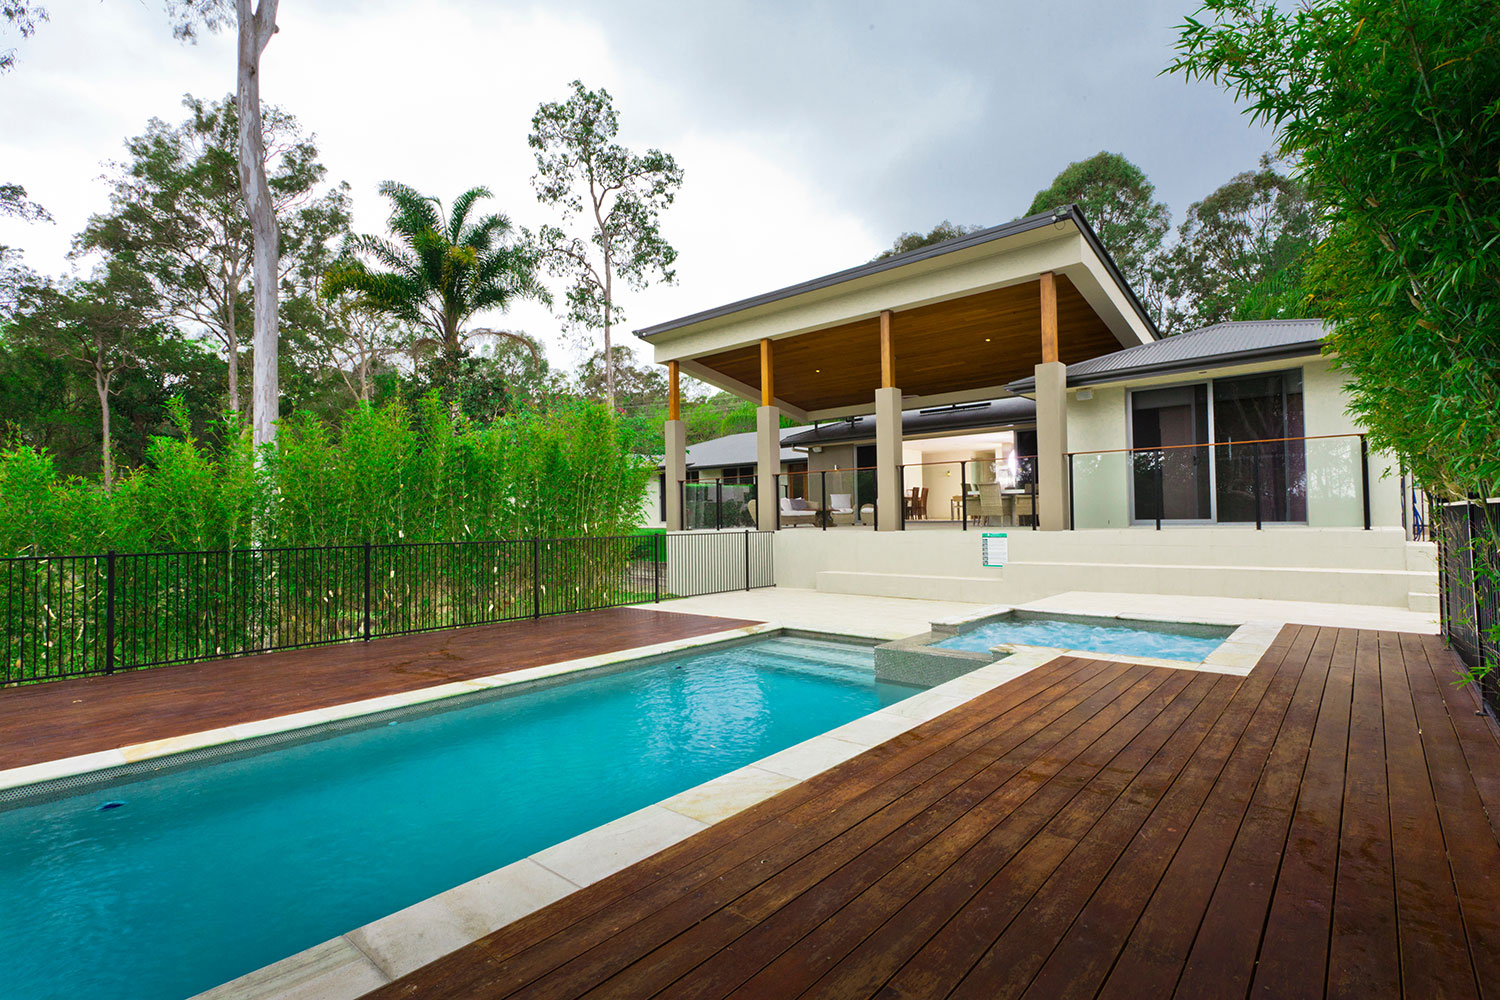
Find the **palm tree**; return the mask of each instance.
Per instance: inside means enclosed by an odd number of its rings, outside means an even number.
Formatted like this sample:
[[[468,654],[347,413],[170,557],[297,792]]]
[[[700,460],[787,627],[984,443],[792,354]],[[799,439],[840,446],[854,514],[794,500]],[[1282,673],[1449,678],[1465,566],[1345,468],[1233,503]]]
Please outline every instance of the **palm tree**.
[[[528,298],[549,302],[548,292],[536,277],[537,259],[528,247],[511,240],[512,225],[504,214],[486,214],[469,219],[477,201],[493,196],[485,186],[473,187],[456,198],[447,219],[443,219],[441,202],[394,181],[382,182],[378,192],[393,203],[388,225],[392,239],[356,234],[346,242],[344,260],[329,270],[322,293],[330,300],[351,291],[365,307],[425,331],[412,345],[415,353],[438,354],[440,369],[453,373],[469,341],[486,336],[522,342],[537,357],[539,348],[531,338],[505,330],[465,327],[472,315],[485,310],[505,310],[514,300]],[[367,257],[384,270],[368,266],[362,258]]]

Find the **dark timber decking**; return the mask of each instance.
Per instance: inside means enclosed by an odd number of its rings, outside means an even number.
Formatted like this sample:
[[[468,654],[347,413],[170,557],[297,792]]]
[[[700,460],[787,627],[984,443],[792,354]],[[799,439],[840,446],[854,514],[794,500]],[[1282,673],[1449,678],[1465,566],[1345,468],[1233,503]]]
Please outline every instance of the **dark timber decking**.
[[[371,998],[708,998],[1295,997],[1500,997],[1500,742],[1468,692],[1453,685],[1455,663],[1436,637],[1288,626],[1248,678],[1062,658],[371,993]]]
[[[8,768],[289,714],[461,680],[486,676],[756,624],[751,621],[632,608],[614,609],[242,657],[0,689],[0,768]]]

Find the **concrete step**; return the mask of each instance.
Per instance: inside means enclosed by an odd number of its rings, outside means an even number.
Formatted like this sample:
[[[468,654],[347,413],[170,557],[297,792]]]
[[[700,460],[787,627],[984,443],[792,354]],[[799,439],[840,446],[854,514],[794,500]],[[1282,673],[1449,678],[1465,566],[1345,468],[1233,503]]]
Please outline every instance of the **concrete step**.
[[[1437,573],[1438,567],[1436,545],[1432,542],[1407,542],[1406,547],[1406,567],[1409,571]]]
[[[996,570],[994,576],[968,577],[845,571],[821,571],[816,574],[817,589],[824,592],[874,596],[991,604],[1004,602],[1006,592],[1003,572]]]
[[[1420,612],[1437,614],[1439,610],[1438,593],[1413,592],[1408,594],[1408,606],[1410,610]]]

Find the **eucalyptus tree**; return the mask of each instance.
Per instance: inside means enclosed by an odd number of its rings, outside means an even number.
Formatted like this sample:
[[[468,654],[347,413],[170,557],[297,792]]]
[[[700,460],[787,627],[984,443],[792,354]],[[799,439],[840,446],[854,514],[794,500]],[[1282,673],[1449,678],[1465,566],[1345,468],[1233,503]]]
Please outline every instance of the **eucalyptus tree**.
[[[1166,316],[1168,327],[1177,332],[1235,318],[1273,318],[1282,313],[1293,316],[1310,316],[1315,304],[1296,290],[1297,278],[1313,250],[1327,232],[1324,211],[1298,179],[1279,172],[1269,157],[1263,157],[1257,170],[1241,172],[1188,209],[1175,244],[1166,260],[1166,291],[1171,300]]]
[[[529,143],[535,152],[537,172],[533,179],[540,203],[561,209],[564,227],[576,227],[581,216],[591,232],[587,241],[556,226],[543,226],[538,234],[544,260],[552,274],[569,279],[566,319],[577,328],[602,331],[605,366],[605,399],[612,408],[615,401],[615,360],[611,329],[625,317],[616,300],[616,277],[633,289],[642,289],[655,280],[672,283],[676,253],[660,233],[660,213],[672,203],[684,173],[671,156],[653,148],[637,155],[616,142],[618,113],[607,90],[588,90],[576,79],[567,101],[542,104],[534,115]]]
[[[116,263],[133,268],[151,280],[166,316],[201,330],[219,342],[228,364],[228,408],[241,412],[240,368],[246,322],[252,316],[251,298],[264,285],[255,275],[257,253],[264,247],[244,209],[238,151],[239,114],[229,97],[215,103],[188,96],[183,102],[189,116],[175,126],[153,118],[144,133],[126,140],[127,159],[113,166],[110,212],[93,217],[77,241],[78,251],[99,251]],[[295,288],[309,272],[307,262],[327,259],[327,247],[347,232],[349,201],[346,184],[319,191],[326,174],[313,139],[302,132],[293,115],[269,105],[262,114],[263,145],[271,168],[268,183],[278,218],[280,256],[268,282],[275,292],[283,283]],[[257,372],[265,358],[257,345],[255,355]]]
[[[1162,250],[1171,224],[1171,212],[1165,203],[1155,200],[1155,189],[1143,170],[1120,154],[1102,151],[1089,158],[1069,164],[1054,179],[1049,187],[1036,193],[1027,214],[1035,214],[1068,204],[1077,204],[1120,269],[1155,318],[1161,319],[1163,302],[1160,268]]]
[[[524,240],[516,240],[510,220],[501,213],[474,214],[478,202],[492,196],[486,187],[474,187],[457,196],[445,218],[440,201],[392,180],[381,183],[379,193],[390,201],[392,210],[387,223],[391,236],[353,235],[345,243],[345,256],[328,270],[320,292],[326,301],[352,294],[356,305],[421,332],[411,343],[412,352],[425,357],[432,375],[452,404],[469,343],[481,339],[513,341],[524,345],[535,357],[541,354],[534,340],[511,331],[471,325],[472,318],[484,312],[502,312],[519,299],[550,300],[538,279],[536,254]]]
[[[64,286],[44,284],[23,289],[14,332],[17,339],[32,341],[44,351],[79,369],[93,385],[99,408],[102,480],[106,491],[114,487],[111,398],[117,390],[117,380],[127,369],[139,366],[171,332],[152,320],[154,297],[150,284],[137,272],[121,268],[109,268],[98,277]]]
[[[927,233],[912,231],[904,232],[897,237],[891,247],[881,252],[873,260],[882,260],[976,232],[984,227],[971,224],[955,224],[945,219],[936,225]]]

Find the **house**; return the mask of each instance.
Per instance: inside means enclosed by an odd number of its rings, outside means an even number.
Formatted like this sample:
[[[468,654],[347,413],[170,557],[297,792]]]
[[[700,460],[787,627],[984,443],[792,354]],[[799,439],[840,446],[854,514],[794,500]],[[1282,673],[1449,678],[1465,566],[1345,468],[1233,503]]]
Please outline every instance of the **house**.
[[[1428,608],[1435,599],[1430,547],[1408,544],[1402,479],[1390,456],[1373,452],[1347,413],[1344,380],[1323,348],[1324,326],[1317,319],[1227,323],[1164,339],[1076,207],[1068,206],[640,330],[674,385],[680,371],[758,402],[757,492],[779,500],[755,507],[759,529],[776,531],[794,498],[871,508],[871,517],[791,520],[800,530],[778,532],[775,546],[777,583],[854,592],[1012,603],[1072,589],[1199,593]],[[688,480],[680,420],[667,421],[667,482]],[[666,522],[671,530],[704,526],[689,520],[668,488]],[[806,473],[788,472],[780,458],[786,446],[806,453]],[[1005,556],[981,555],[980,536],[1005,534]],[[784,413],[812,425],[793,435],[771,436]]]

